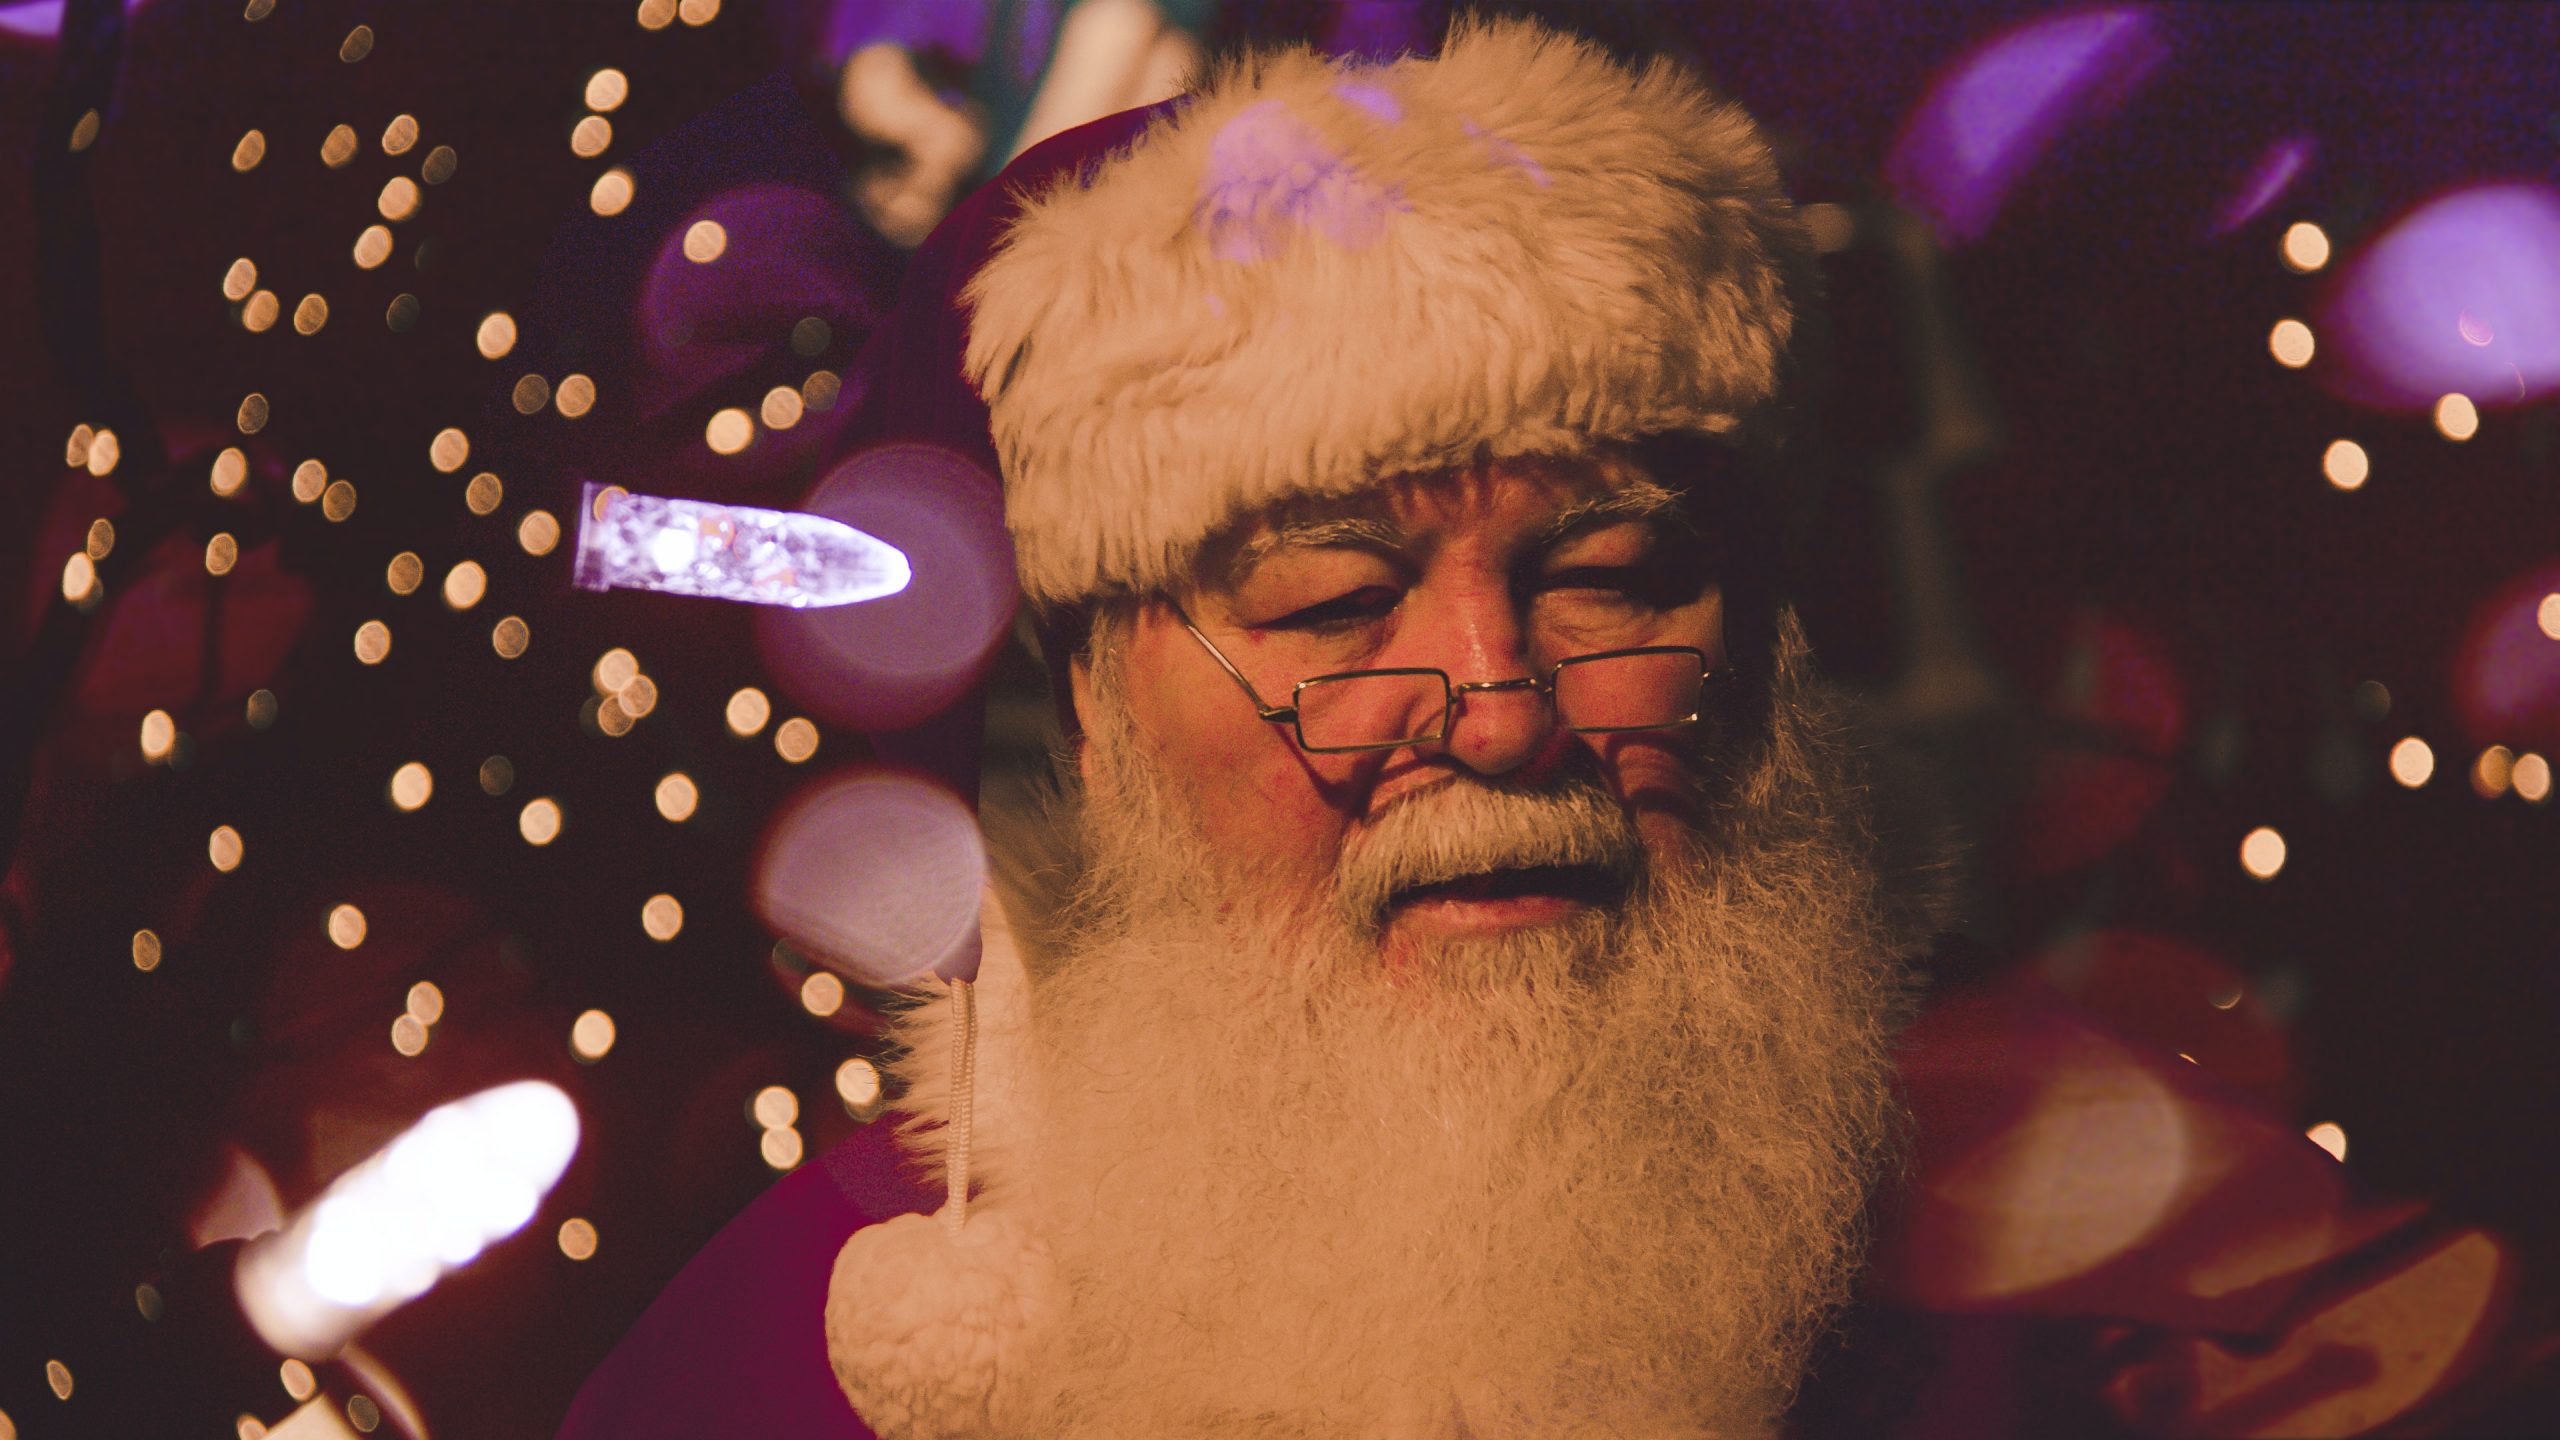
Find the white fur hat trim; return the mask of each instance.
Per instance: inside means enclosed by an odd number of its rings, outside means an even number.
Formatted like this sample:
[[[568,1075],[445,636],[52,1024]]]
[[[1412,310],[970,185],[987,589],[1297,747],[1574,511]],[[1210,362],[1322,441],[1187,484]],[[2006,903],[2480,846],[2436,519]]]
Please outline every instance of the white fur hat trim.
[[[989,404],[1025,592],[1044,603],[1162,587],[1221,526],[1291,495],[1346,495],[1391,475],[1676,431],[1725,432],[1742,427],[1774,400],[1812,252],[1754,124],[1679,65],[1629,69],[1590,44],[1524,20],[1457,26],[1440,55],[1377,65],[1285,50],[1235,62],[1121,153],[1026,200],[1017,224],[964,292],[973,309],[965,372]]]

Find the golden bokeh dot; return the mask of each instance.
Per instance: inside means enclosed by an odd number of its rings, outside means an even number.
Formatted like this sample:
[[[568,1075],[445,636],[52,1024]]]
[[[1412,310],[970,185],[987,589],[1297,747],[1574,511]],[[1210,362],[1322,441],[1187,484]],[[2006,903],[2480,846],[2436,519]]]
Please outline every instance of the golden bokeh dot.
[[[89,449],[96,432],[92,427],[84,423],[75,426],[67,439],[64,464],[68,467],[85,468]]]
[[[2270,352],[2279,363],[2288,368],[2302,368],[2310,363],[2316,351],[2315,338],[2309,326],[2301,320],[2289,317],[2279,321],[2271,330],[2268,341]]]
[[[299,1359],[288,1359],[282,1362],[279,1371],[280,1380],[288,1395],[296,1401],[308,1400],[316,1392],[317,1386],[316,1378],[307,1364]]]
[[[414,146],[419,137],[419,123],[413,115],[402,113],[394,117],[388,124],[380,139],[381,148],[385,154],[395,156],[404,154]]]
[[[519,617],[511,615],[503,618],[493,627],[491,641],[493,649],[501,658],[512,659],[522,657],[529,645],[529,626]]]
[[[102,517],[92,522],[85,536],[83,550],[93,561],[106,559],[112,552],[115,541],[115,531],[111,521]]]
[[[496,510],[503,501],[504,487],[500,478],[492,472],[477,473],[466,485],[465,497],[466,507],[475,515],[487,515]]]
[[[743,408],[728,407],[715,412],[705,427],[705,440],[716,454],[731,455],[740,452],[751,442],[754,432],[753,420]]]
[[[597,1232],[592,1223],[583,1218],[573,1217],[561,1223],[558,1232],[558,1244],[563,1255],[574,1261],[582,1261],[592,1258],[597,1248]]]
[[[498,359],[510,353],[517,343],[518,334],[516,324],[510,313],[501,310],[491,312],[480,321],[475,338],[476,347],[483,358]]]
[[[374,46],[374,33],[368,25],[359,24],[350,31],[342,43],[340,54],[342,62],[351,64],[359,62],[370,54]]]
[[[2432,777],[2436,761],[2431,747],[2419,737],[2408,736],[2395,743],[2388,754],[2388,768],[2395,781],[2404,787],[2414,789],[2422,786]]]
[[[550,402],[551,388],[546,378],[537,373],[527,373],[517,380],[511,391],[511,404],[519,414],[531,416],[539,413]]]
[[[580,1060],[590,1062],[600,1059],[612,1049],[617,1039],[617,1028],[610,1015],[600,1009],[588,1009],[575,1018],[571,1031],[571,1044],[573,1052]]]
[[[427,803],[433,794],[433,781],[431,771],[422,762],[410,761],[396,768],[390,783],[389,792],[393,804],[401,811],[415,811]]]
[[[360,1433],[370,1433],[378,1427],[382,1417],[379,1404],[370,1396],[360,1393],[349,1397],[344,1407],[350,1424]]]
[[[621,70],[609,67],[598,71],[588,79],[584,89],[584,102],[588,108],[599,113],[610,112],[620,107],[628,97],[629,90],[628,79]]]
[[[680,933],[683,925],[683,908],[673,895],[661,893],[650,897],[642,906],[642,924],[644,931],[651,939],[663,942],[670,940]]]
[[[2334,487],[2342,491],[2355,491],[2366,482],[2370,471],[2369,457],[2363,447],[2353,440],[2339,438],[2328,446],[2323,457],[2323,474]]]
[[[818,748],[819,737],[816,725],[804,718],[794,717],[783,722],[776,730],[774,740],[776,750],[782,759],[791,764],[803,763],[813,756]]]
[[[2517,756],[2512,769],[2511,780],[2516,794],[2526,802],[2538,804],[2550,797],[2552,787],[2552,769],[2549,761],[2538,753],[2529,751]]]
[[[591,507],[591,519],[602,520],[611,504],[618,498],[629,493],[620,485],[607,485],[597,490],[593,497]]]
[[[271,417],[270,403],[263,393],[253,392],[244,397],[237,409],[235,418],[237,427],[242,434],[253,434],[263,429]]]
[[[403,551],[394,556],[386,568],[386,584],[393,593],[403,595],[412,594],[421,583],[424,572],[423,560],[415,552]]]
[[[445,1009],[445,999],[439,986],[430,981],[419,981],[411,986],[406,996],[406,1010],[423,1024],[433,1026],[442,1019]]]
[[[413,1015],[403,1012],[391,1025],[391,1038],[394,1049],[403,1056],[413,1057],[425,1050],[429,1037],[429,1029]]]
[[[674,21],[676,10],[676,0],[641,0],[637,13],[637,22],[643,29],[653,31],[664,29]]]
[[[74,1377],[68,1366],[58,1359],[48,1359],[45,1368],[48,1386],[57,1399],[67,1401],[74,1392]]]
[[[236,302],[246,299],[256,287],[257,269],[253,261],[245,256],[233,261],[226,271],[221,291],[226,300]]]
[[[881,1077],[875,1065],[867,1059],[857,1056],[845,1060],[835,1071],[835,1087],[840,1100],[848,1111],[857,1118],[867,1120],[877,1113],[883,1098],[883,1087]]]
[[[155,970],[163,960],[163,947],[160,937],[153,930],[146,928],[135,932],[131,944],[132,962],[139,971],[148,972]]]
[[[720,0],[680,0],[677,13],[685,25],[696,27],[706,25],[716,18],[721,10]]]
[[[210,834],[208,841],[208,857],[216,870],[227,873],[237,868],[244,855],[244,842],[239,832],[233,826],[223,825],[215,828]]]
[[[2321,227],[2305,220],[2290,224],[2283,233],[2280,246],[2280,254],[2285,266],[2298,273],[2307,273],[2319,270],[2327,263],[2331,253],[2330,241]]]
[[[2433,414],[2435,426],[2445,438],[2458,442],[2469,440],[2478,432],[2479,416],[2474,401],[2459,392],[2446,394],[2437,401]]]
[[[267,1426],[253,1415],[244,1412],[235,1419],[235,1429],[237,1440],[266,1440],[269,1433]],[[263,5],[271,8],[273,0],[252,0],[253,7]],[[7,1436],[0,1439],[7,1440]]]
[[[396,333],[404,333],[415,325],[421,311],[421,303],[414,294],[404,293],[395,296],[385,310],[385,327]]]
[[[769,1085],[758,1090],[752,1098],[750,1112],[755,1123],[762,1128],[770,1129],[795,1124],[799,1116],[799,1104],[793,1091],[782,1085]]]
[[[555,390],[553,400],[558,412],[565,417],[574,419],[585,415],[591,410],[596,400],[596,385],[587,375],[572,373],[562,378]]]
[[[2546,637],[2560,642],[2560,591],[2543,596],[2537,605],[2536,614],[2536,625]]]
[[[231,157],[231,167],[237,172],[245,173],[257,167],[266,155],[266,138],[260,130],[253,128],[244,133],[236,144]]]
[[[546,846],[557,838],[563,826],[563,812],[557,801],[544,796],[527,803],[519,813],[519,833],[527,843],[537,846]]]
[[[2475,793],[2485,799],[2493,799],[2503,795],[2511,786],[2515,754],[2505,745],[2491,745],[2475,759],[2470,778]]]
[[[96,139],[101,130],[101,118],[98,111],[93,108],[84,112],[75,123],[68,138],[68,149],[74,153],[84,152]]]
[[[796,388],[788,386],[777,386],[768,391],[760,406],[760,418],[769,429],[788,430],[798,423],[804,413],[804,400]]]
[[[467,610],[479,603],[486,593],[487,579],[485,570],[476,561],[464,560],[452,567],[443,581],[443,599],[448,608],[458,612]]]
[[[589,702],[593,707],[591,717],[599,732],[609,737],[619,737],[629,734],[636,724],[636,718],[623,706],[618,698],[608,696],[597,702]]]
[[[244,19],[252,23],[265,19],[274,10],[275,0],[249,0],[244,9]]]
[[[517,536],[520,547],[529,555],[540,556],[550,553],[556,546],[560,537],[560,527],[557,519],[545,510],[536,509],[523,516],[517,527]]]
[[[291,478],[291,492],[296,502],[308,504],[319,500],[327,482],[326,466],[317,459],[306,459],[297,466]]]
[[[351,517],[356,508],[358,497],[356,487],[346,479],[332,480],[321,495],[321,507],[325,518],[332,522],[342,522]]]
[[[318,333],[326,325],[329,314],[329,306],[324,297],[316,293],[308,293],[298,303],[292,320],[296,332],[306,336]]]
[[[798,1131],[789,1127],[766,1129],[761,1135],[759,1149],[761,1156],[770,1167],[778,1171],[786,1171],[796,1166],[803,1157],[804,1143]]]
[[[113,430],[101,427],[91,440],[86,459],[86,469],[94,476],[103,476],[112,472],[120,460],[120,442]]]
[[[821,1018],[833,1016],[841,1009],[845,998],[843,982],[830,972],[820,970],[813,972],[805,978],[800,989],[800,1002],[811,1015]]]
[[[505,755],[492,755],[483,761],[478,772],[479,783],[484,792],[493,797],[505,794],[512,786],[514,778],[514,769],[510,760]]]
[[[724,227],[714,220],[706,219],[694,222],[686,231],[682,243],[682,251],[688,260],[701,265],[718,260],[725,252],[729,238]]]
[[[438,145],[431,150],[421,166],[421,177],[427,185],[440,185],[449,181],[458,170],[458,153],[451,145]]]
[[[326,932],[331,942],[341,950],[354,950],[364,942],[368,930],[367,919],[356,905],[343,903],[333,907],[326,917]]]
[[[353,638],[353,650],[360,663],[370,666],[378,664],[387,657],[391,647],[391,634],[388,625],[379,620],[369,620],[358,627]]]
[[[246,723],[253,729],[262,731],[273,725],[279,709],[277,698],[272,691],[261,688],[252,692],[244,706]]]
[[[603,116],[591,114],[582,118],[573,128],[569,143],[573,153],[583,158],[591,158],[600,154],[610,146],[613,134],[611,122]]]
[[[834,371],[822,369],[812,372],[805,380],[800,388],[806,409],[822,413],[832,410],[841,394],[841,379]]]
[[[263,333],[274,326],[282,310],[280,299],[270,290],[260,289],[253,293],[243,305],[240,320],[243,328],[253,333]]]
[[[795,354],[811,359],[824,352],[832,342],[832,328],[822,317],[806,316],[794,324],[789,343]]]
[[[468,437],[460,428],[446,427],[438,432],[431,442],[429,456],[431,463],[440,473],[452,473],[468,460],[470,449]]]
[[[141,752],[146,761],[156,762],[165,758],[174,746],[176,733],[173,717],[166,710],[154,709],[146,714],[141,723],[139,741]]]
[[[658,701],[658,691],[654,680],[644,674],[636,676],[613,697],[623,710],[636,720],[652,713]]]
[[[663,776],[655,788],[653,797],[658,814],[672,822],[682,822],[690,818],[697,808],[699,796],[695,782],[681,770]]]
[[[320,153],[325,165],[333,169],[342,168],[352,160],[358,148],[358,139],[352,126],[340,124],[332,129],[324,140]]]
[[[2280,833],[2271,827],[2262,826],[2254,829],[2245,836],[2240,848],[2240,857],[2243,867],[2252,877],[2261,881],[2271,880],[2281,871],[2287,860],[2287,845]]]
[[[377,198],[377,211],[386,220],[397,223],[411,218],[419,209],[422,198],[419,184],[405,176],[396,176],[385,183]]]
[[[61,583],[62,594],[66,600],[76,604],[87,600],[100,589],[95,564],[83,550],[73,553],[65,562]]]
[[[2331,1155],[2333,1159],[2343,1162],[2347,1154],[2347,1137],[2343,1127],[2333,1122],[2320,1122],[2307,1128],[2305,1135],[2309,1141]]]
[[[605,171],[593,184],[589,198],[590,209],[599,216],[610,217],[622,213],[632,202],[635,192],[634,178],[627,170],[617,167]]]
[[[726,723],[733,734],[745,738],[759,733],[768,721],[771,713],[770,701],[760,689],[751,686],[739,689],[728,698],[724,712]]]
[[[217,456],[212,466],[209,479],[211,489],[216,495],[227,497],[236,493],[244,484],[247,474],[247,464],[244,452],[238,447],[226,447]]]
[[[216,576],[227,575],[236,565],[238,558],[238,545],[235,537],[228,532],[219,532],[207,541],[204,559],[205,568],[208,574]]]
[[[616,647],[604,652],[591,669],[591,683],[598,695],[611,695],[629,685],[640,672],[636,656],[628,649]]]

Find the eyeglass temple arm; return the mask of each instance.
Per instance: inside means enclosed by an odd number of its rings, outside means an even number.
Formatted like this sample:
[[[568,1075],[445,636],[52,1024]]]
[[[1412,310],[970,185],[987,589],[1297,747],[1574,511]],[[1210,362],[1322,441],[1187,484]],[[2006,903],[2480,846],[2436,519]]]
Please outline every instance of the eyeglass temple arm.
[[[1271,706],[1264,702],[1250,682],[1219,649],[1178,607],[1175,614],[1218,664],[1240,687],[1254,706],[1260,719],[1276,724],[1292,724],[1298,719],[1298,711],[1295,706]]]

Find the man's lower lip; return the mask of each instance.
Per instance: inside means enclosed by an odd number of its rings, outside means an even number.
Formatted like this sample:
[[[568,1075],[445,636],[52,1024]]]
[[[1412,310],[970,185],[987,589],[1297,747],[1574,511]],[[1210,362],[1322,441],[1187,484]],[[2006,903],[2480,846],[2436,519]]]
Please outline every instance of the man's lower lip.
[[[1453,932],[1505,930],[1569,919],[1592,908],[1584,901],[1551,893],[1498,897],[1427,896],[1400,903],[1389,912],[1388,927]]]

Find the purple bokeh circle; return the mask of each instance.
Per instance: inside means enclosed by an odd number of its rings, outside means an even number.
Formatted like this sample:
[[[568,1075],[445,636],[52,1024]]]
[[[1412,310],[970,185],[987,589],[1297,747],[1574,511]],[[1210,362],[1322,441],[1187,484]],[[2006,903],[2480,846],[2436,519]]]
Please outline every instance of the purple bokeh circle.
[[[2336,362],[2320,372],[2331,386],[2350,399],[2385,408],[2423,410],[2448,393],[2462,393],[2484,408],[2523,404],[2560,390],[2560,190],[2539,182],[2507,182],[2469,187],[2430,200],[2392,225],[2344,267],[2320,314],[2320,336]]]
[[[889,771],[867,770],[822,781],[794,799],[772,826],[754,869],[751,894],[758,913],[768,926],[826,967],[863,985],[892,988],[936,972],[974,975],[980,897],[987,866],[974,816],[962,801],[928,780]]]

